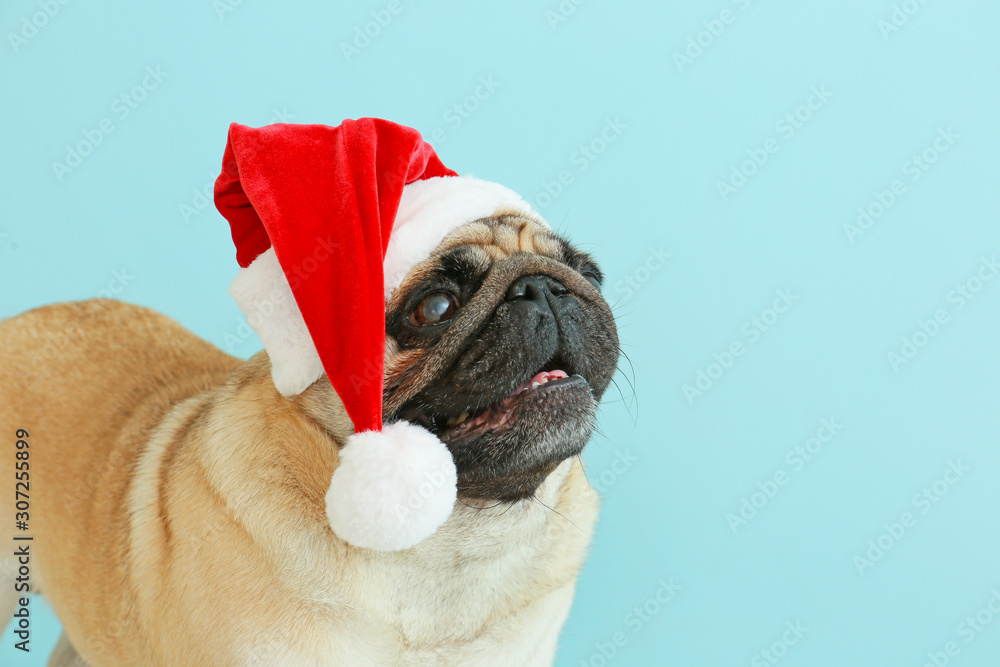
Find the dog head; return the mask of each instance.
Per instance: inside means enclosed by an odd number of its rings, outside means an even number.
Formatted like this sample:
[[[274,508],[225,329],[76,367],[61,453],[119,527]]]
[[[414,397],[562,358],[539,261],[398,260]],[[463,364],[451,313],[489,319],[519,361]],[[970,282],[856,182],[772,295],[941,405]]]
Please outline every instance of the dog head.
[[[619,348],[614,318],[600,291],[602,275],[593,259],[523,212],[502,212],[461,226],[446,237],[431,256],[412,269],[388,300],[386,311],[386,370],[383,399],[386,423],[400,418],[422,424],[446,443],[455,460],[460,498],[510,501],[528,498],[561,461],[580,453],[593,431],[597,405],[616,370]]]
[[[441,527],[453,511],[456,498],[514,500],[530,497],[561,462],[579,453],[592,432],[597,404],[616,368],[618,349],[613,318],[599,291],[600,273],[591,259],[551,232],[518,194],[498,184],[458,175],[446,167],[415,130],[379,119],[346,120],[339,126],[281,124],[255,129],[233,123],[215,190],[216,205],[230,224],[241,270],[229,289],[268,351],[275,390],[286,398],[306,394],[326,375],[351,423],[353,433],[325,432],[341,445],[325,498],[327,519],[336,534],[351,545],[391,551],[415,545]]]

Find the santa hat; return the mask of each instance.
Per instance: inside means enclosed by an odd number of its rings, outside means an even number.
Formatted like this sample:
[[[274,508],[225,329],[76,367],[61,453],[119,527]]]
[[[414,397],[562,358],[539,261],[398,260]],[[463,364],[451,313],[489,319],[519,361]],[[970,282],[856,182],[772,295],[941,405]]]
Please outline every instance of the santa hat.
[[[280,124],[257,128],[231,124],[221,174],[215,184],[215,205],[230,224],[240,270],[229,290],[268,351],[275,388],[286,397],[299,394],[326,373],[354,425],[355,433],[347,439],[326,497],[326,512],[335,534],[352,545],[381,550],[404,550],[432,534],[449,518],[456,499],[456,471],[450,451],[432,432],[404,420],[383,426],[382,413],[386,301],[412,268],[428,257],[449,232],[467,222],[494,214],[500,208],[519,210],[541,220],[519,196],[503,186],[456,174],[446,167],[416,130],[380,119],[345,120],[340,126]]]

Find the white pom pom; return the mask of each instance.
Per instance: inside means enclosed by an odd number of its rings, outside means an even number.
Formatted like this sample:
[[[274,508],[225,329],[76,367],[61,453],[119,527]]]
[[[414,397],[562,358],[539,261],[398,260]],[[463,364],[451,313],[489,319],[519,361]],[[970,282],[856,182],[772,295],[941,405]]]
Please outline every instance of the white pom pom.
[[[355,546],[384,551],[407,549],[434,533],[450,517],[456,498],[457,472],[450,451],[435,435],[420,426],[407,422],[397,422],[387,426],[380,432],[368,431],[352,435],[340,453],[340,466],[335,470],[326,498],[326,510],[331,527],[340,538]]]

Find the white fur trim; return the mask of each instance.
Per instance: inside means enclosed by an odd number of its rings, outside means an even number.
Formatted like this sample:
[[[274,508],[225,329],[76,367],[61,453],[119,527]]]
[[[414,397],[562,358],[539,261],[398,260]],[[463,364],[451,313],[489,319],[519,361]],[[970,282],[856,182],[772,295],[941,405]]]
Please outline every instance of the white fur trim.
[[[501,185],[471,177],[437,177],[413,182],[404,187],[397,214],[384,261],[384,277],[385,295],[387,300],[411,270],[433,252],[449,233],[465,223],[492,215],[502,207],[512,208],[542,221],[541,217],[515,192]]]
[[[278,391],[285,396],[298,395],[323,375],[324,368],[286,278],[272,247],[259,256],[246,268],[242,268],[230,286],[229,291],[245,316],[249,325],[257,332],[270,358],[273,382]]]
[[[326,510],[331,527],[340,538],[355,546],[384,551],[394,551],[409,548],[434,533],[450,516],[456,500],[457,471],[450,451],[434,434],[415,424],[403,421],[385,426],[381,432],[368,431],[352,435],[341,450],[339,467],[335,470],[326,498]]]

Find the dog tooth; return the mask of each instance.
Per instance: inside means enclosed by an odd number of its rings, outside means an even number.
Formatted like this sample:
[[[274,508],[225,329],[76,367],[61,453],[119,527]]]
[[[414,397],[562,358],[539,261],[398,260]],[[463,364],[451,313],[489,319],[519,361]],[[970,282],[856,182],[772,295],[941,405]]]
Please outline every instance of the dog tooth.
[[[457,417],[453,417],[449,418],[447,422],[447,426],[454,426],[463,422],[468,416],[468,411],[461,413],[461,415]]]
[[[538,382],[534,382],[533,381],[532,386],[533,389],[538,387],[539,385],[539,383]]]

